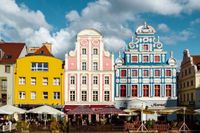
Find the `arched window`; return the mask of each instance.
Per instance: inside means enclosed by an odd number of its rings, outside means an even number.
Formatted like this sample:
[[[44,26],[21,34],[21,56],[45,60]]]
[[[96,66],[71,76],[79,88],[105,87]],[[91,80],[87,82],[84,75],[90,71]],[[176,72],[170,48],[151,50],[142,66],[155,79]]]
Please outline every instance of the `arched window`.
[[[93,54],[96,55],[98,55],[98,49],[96,48],[93,49]]]

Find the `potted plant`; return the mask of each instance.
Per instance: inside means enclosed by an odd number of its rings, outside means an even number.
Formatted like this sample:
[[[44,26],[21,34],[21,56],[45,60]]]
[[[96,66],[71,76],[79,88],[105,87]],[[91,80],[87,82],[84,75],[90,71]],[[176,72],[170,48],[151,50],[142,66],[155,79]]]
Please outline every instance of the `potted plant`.
[[[52,133],[59,133],[60,127],[59,121],[58,123],[55,119],[53,119],[50,124],[50,129]]]

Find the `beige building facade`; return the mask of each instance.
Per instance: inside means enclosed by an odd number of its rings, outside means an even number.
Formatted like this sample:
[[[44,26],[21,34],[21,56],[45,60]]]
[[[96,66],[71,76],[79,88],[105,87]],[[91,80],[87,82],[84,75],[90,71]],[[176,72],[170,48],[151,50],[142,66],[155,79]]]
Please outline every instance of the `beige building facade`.
[[[190,55],[190,53],[188,49],[185,49],[183,53],[183,59],[181,63],[180,73],[178,75],[178,81],[179,90],[178,88],[179,105],[181,106],[185,106],[193,108],[199,108],[200,106],[200,55]]]

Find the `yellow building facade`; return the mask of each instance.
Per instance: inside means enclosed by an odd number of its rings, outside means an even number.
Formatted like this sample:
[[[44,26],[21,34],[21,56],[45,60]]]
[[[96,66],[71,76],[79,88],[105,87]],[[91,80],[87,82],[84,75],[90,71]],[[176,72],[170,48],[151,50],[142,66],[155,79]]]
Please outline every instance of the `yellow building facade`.
[[[31,55],[21,58],[19,58],[16,63],[14,77],[14,104],[17,105],[38,105],[45,104],[54,106],[55,105],[63,105],[64,103],[64,89],[63,91],[64,86],[63,81],[64,81],[63,76],[64,71],[63,66],[63,61],[52,56],[40,55]]]

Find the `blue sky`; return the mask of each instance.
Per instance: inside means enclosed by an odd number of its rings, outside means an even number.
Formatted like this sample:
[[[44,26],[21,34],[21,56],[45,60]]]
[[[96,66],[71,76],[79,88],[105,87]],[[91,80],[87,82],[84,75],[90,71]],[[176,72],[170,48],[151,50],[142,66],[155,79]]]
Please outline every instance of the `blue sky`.
[[[126,46],[128,42],[129,42],[137,27],[146,21],[150,25],[151,25],[156,29],[157,33],[164,45],[164,49],[169,52],[170,50],[174,51],[174,55],[180,65],[182,58],[183,49],[189,48],[191,55],[200,55],[199,39],[200,37],[200,2],[197,0],[122,0],[15,0],[0,0],[0,26],[1,38],[7,41],[16,41],[25,42],[29,46],[38,46],[43,42],[51,42],[53,45],[54,54],[58,57],[63,59],[66,52],[74,48],[76,34],[81,30],[85,28],[94,28],[98,30],[103,34],[106,48],[111,51],[117,53],[118,50]]]

